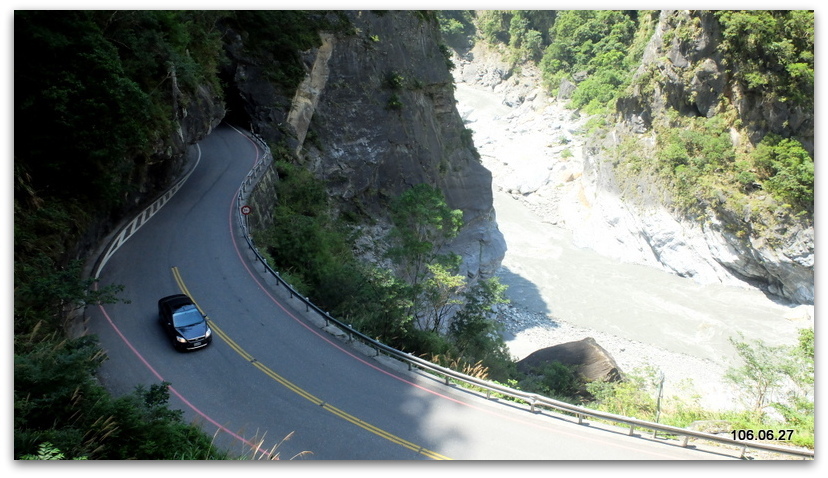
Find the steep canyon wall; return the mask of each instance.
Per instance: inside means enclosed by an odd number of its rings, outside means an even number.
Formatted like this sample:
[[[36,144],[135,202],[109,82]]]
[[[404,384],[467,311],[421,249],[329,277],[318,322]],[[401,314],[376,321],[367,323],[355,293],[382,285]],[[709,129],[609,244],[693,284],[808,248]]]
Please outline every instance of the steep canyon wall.
[[[492,276],[497,269],[505,253],[506,246],[496,224],[492,203],[491,174],[481,163],[456,108],[448,57],[441,44],[437,20],[411,12],[346,12],[354,27],[353,33],[324,36],[322,47],[304,54],[308,75],[293,98],[280,97],[256,79],[255,65],[246,65],[236,73],[238,89],[247,102],[253,128],[270,141],[287,139],[291,147],[315,174],[325,182],[339,212],[373,220],[362,228],[363,255],[370,260],[381,260],[382,240],[389,228],[388,206],[392,200],[412,186],[424,183],[440,188],[449,206],[463,211],[464,227],[448,248],[463,258],[462,272],[471,278]],[[263,107],[289,103],[288,109]]]
[[[522,65],[517,74],[497,52],[481,44],[457,57],[456,80],[498,94],[509,111],[500,116],[507,124],[502,133],[520,138],[525,155],[535,155],[532,178],[514,179],[516,170],[504,174],[500,186],[541,213],[545,220],[569,229],[576,244],[620,260],[658,267],[699,282],[759,288],[779,300],[812,305],[814,298],[814,228],[812,219],[788,218],[760,234],[754,232],[747,212],[743,215],[712,209],[703,217],[688,217],[671,209],[669,195],[652,177],[620,177],[613,151],[629,137],[653,146],[657,138],[652,124],[672,109],[683,115],[713,116],[724,105],[737,112],[740,126],[730,130],[735,145],[753,142],[770,132],[798,137],[806,147],[813,144],[813,115],[780,101],[769,105],[740,90],[739,84],[727,76],[724,57],[720,53],[721,32],[711,13],[696,13],[697,19],[686,12],[662,11],[635,77],[656,73],[652,89],[634,88],[619,100],[613,127],[604,135],[584,135],[584,118],[564,108],[576,84],[564,80],[557,97],[549,97],[540,82],[541,73],[531,64]],[[494,169],[517,169],[514,151],[507,158],[493,159]],[[691,24],[693,36],[677,35],[675,29]]]

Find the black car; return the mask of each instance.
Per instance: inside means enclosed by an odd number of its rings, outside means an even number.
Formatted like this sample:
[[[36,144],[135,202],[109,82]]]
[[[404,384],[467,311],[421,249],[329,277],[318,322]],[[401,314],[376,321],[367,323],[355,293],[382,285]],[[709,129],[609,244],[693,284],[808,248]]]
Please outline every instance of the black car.
[[[176,294],[162,298],[158,302],[158,309],[159,321],[175,347],[178,351],[192,350],[204,347],[212,342],[212,332],[205,318],[188,296],[183,294]]]

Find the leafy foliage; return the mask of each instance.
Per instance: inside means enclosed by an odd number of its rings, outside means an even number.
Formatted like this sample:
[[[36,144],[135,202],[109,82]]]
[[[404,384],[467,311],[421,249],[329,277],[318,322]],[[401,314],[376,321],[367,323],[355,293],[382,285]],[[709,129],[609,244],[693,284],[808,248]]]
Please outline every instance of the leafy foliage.
[[[477,13],[476,23],[480,35],[490,44],[502,44],[507,46],[507,58],[516,67],[529,60],[539,65],[546,88],[554,93],[564,79],[578,82],[578,86],[571,100],[571,108],[584,108],[590,114],[609,111],[625,86],[629,83],[633,70],[640,58],[645,39],[641,33],[648,31],[652,20],[647,14],[640,17],[638,11],[600,10],[538,10],[534,11],[516,10],[489,10]]]
[[[361,332],[396,348],[462,367],[479,367],[496,377],[507,377],[514,373],[514,366],[494,318],[494,305],[505,302],[504,287],[495,279],[482,280],[469,288],[466,278],[458,274],[459,257],[452,254],[439,254],[440,248],[456,235],[462,224],[462,212],[448,208],[440,190],[427,185],[414,186],[391,202],[390,213],[394,227],[387,237],[390,245],[388,253],[397,271],[377,265],[361,264],[347,245],[352,240],[347,228],[330,214],[324,183],[314,178],[310,172],[296,165],[280,162],[277,166],[281,176],[277,191],[280,202],[274,210],[274,226],[256,234],[257,241],[267,251],[277,268],[299,279],[314,302]]]
[[[813,392],[814,352],[814,340],[813,329],[800,329],[798,346],[770,346],[759,340],[748,341],[729,339],[744,363],[741,367],[729,369],[725,378],[742,390],[745,399],[749,401],[753,412],[762,417],[764,407],[770,404],[787,414],[792,421],[802,421],[801,416],[813,412],[813,400],[806,398]],[[779,395],[786,388],[790,391],[787,397]]]
[[[508,33],[510,20],[509,11],[487,10],[477,12],[476,21],[476,25],[479,33],[486,42],[493,45],[500,43],[508,44],[509,40]]]
[[[783,429],[793,429],[794,433],[790,442],[784,443],[814,448],[814,400],[813,396],[814,362],[814,338],[813,329],[800,329],[798,343],[794,346],[770,346],[761,341],[730,338],[743,362],[742,367],[730,368],[725,377],[742,392],[741,398],[747,400],[750,407],[743,411],[714,411],[702,409],[697,402],[671,396],[666,402],[661,421],[674,426],[684,427],[696,420],[728,421],[732,429],[752,430]],[[627,409],[635,416],[646,416],[649,406],[636,412],[638,399],[634,400],[610,388],[606,390],[613,399],[609,400],[602,396],[601,407],[615,413]],[[768,406],[772,408],[783,418],[778,420],[766,412]]]
[[[760,412],[782,384],[785,376],[786,363],[788,359],[785,347],[772,347],[761,341],[756,340],[748,342],[740,341],[730,338],[731,344],[736,348],[737,352],[744,363],[742,367],[729,369],[725,377],[729,381],[737,385],[749,402],[754,412]]]
[[[416,286],[422,279],[427,265],[439,257],[438,251],[450,240],[456,237],[462,224],[462,211],[449,209],[440,190],[426,184],[421,184],[413,187],[404,193],[392,203],[390,210],[391,218],[394,227],[391,233],[391,239],[394,245],[389,251],[389,256],[400,268],[402,276]]]
[[[649,367],[641,370],[636,370],[626,376],[625,380],[618,382],[596,381],[586,384],[586,389],[595,399],[592,405],[595,409],[646,420],[655,420],[657,408],[657,400],[653,393],[655,382],[655,371]]]
[[[684,212],[698,214],[710,208],[744,217],[748,210],[752,220],[762,218],[754,229],[765,230],[773,227],[775,209],[784,208],[794,215],[813,212],[813,159],[798,138],[768,135],[751,151],[731,142],[732,129],[740,126],[733,116],[722,113],[710,118],[671,118],[663,125],[653,124],[657,139],[656,164],[641,164],[652,161],[652,151],[634,151],[619,158],[629,171],[656,171],[663,184],[668,184],[676,207]],[[554,94],[564,79],[577,84],[568,105],[590,115],[614,112],[619,97],[624,93],[640,63],[645,44],[651,39],[658,14],[652,11],[585,10],[538,11],[489,10],[477,14],[476,23],[480,37],[489,43],[503,45],[515,68],[525,61],[532,60],[539,66],[547,89]],[[762,98],[761,104],[776,102],[797,105],[809,111],[813,110],[814,11],[750,11],[712,11],[722,30],[723,39],[719,48],[731,82],[742,85],[749,96]],[[691,13],[662,34],[666,45],[674,39],[689,48],[698,34],[701,14]],[[638,76],[636,87],[645,94],[653,94],[659,73],[653,70]],[[777,204],[762,200],[762,190],[771,193]],[[731,100],[722,97],[723,105]]]
[[[103,459],[175,459],[177,454],[198,452],[198,459],[224,457],[212,447],[210,440],[198,427],[183,423],[180,411],[169,410],[166,406],[169,398],[167,384],[153,385],[148,389],[138,388],[133,395],[113,399],[94,378],[97,368],[105,359],[94,338],[88,336],[72,340],[55,340],[54,334],[44,335],[36,329],[29,336],[16,335],[14,360],[15,456],[31,455],[42,456],[46,441],[58,452],[47,454],[51,459],[74,458]]]
[[[501,324],[492,318],[496,316],[495,306],[509,302],[505,296],[506,286],[500,283],[496,277],[479,281],[464,293],[462,306],[455,316],[448,330],[448,336],[453,344],[455,352],[458,356],[471,363],[479,362],[488,369],[490,377],[495,380],[505,380],[516,375],[515,365],[511,358],[509,351],[500,332],[502,328]]]
[[[473,22],[473,12],[466,10],[441,10],[436,12],[443,39],[450,45],[455,48],[461,49],[470,47],[470,38],[474,35],[475,29]]]
[[[559,362],[551,362],[532,370],[525,379],[520,382],[521,388],[552,398],[558,398],[564,400],[572,400],[578,393],[582,386],[581,381],[573,369]]]
[[[329,21],[322,11],[312,12],[297,10],[246,10],[233,12],[228,21],[242,33],[245,46],[257,60],[259,64],[268,66],[266,71],[270,80],[276,84],[287,89],[294,89],[306,75],[299,52],[320,46],[321,40],[318,34],[318,30],[343,28],[342,17],[337,16],[333,22]]]
[[[789,99],[799,104],[813,107],[814,81],[814,12],[806,10],[750,10],[746,11],[719,11],[714,13],[722,26],[723,50],[732,61],[731,70],[749,89],[769,98]]]
[[[18,332],[29,330],[38,322],[49,321],[53,329],[60,329],[65,324],[58,322],[67,308],[77,309],[87,305],[119,302],[118,294],[124,289],[120,285],[109,285],[101,289],[94,288],[96,281],[92,279],[82,279],[81,265],[80,261],[73,261],[66,267],[59,267],[45,254],[39,253],[28,261],[16,264],[15,279],[19,284],[16,290],[15,305],[18,316],[15,326]]]
[[[806,210],[812,210],[814,203],[814,160],[798,141],[790,138],[782,138],[776,135],[767,135],[751,155],[757,170],[756,180],[762,182],[765,188],[775,195],[780,201],[796,205],[800,208]]]
[[[420,314],[420,328],[437,332],[443,329],[445,320],[463,303],[459,296],[466,287],[466,277],[455,273],[457,264],[434,263],[427,265],[427,277],[423,285],[424,293],[425,310]],[[459,263],[459,257],[456,258]]]
[[[729,124],[724,116],[702,117],[680,117],[674,114],[669,123],[653,127],[657,131],[655,155],[658,159],[654,163],[647,159],[647,153],[632,147],[622,152],[621,162],[631,171],[653,170],[667,185],[676,208],[687,213],[700,214],[709,208],[731,212],[736,216],[743,216],[746,209],[754,211],[753,218],[773,217],[781,204],[795,214],[802,212],[812,213],[814,205],[814,160],[798,140],[769,134],[752,151],[739,151],[732,142]],[[768,194],[772,195],[775,202],[760,199]],[[757,220],[753,227],[760,227]]]
[[[680,208],[689,209],[695,205],[709,203],[722,183],[732,178],[732,174],[721,174],[725,171],[734,171],[736,154],[726,125],[722,118],[717,116],[710,119],[701,117],[684,119],[681,123],[684,127],[668,128],[657,138],[657,152],[659,164],[665,176],[674,178],[673,185],[678,194],[676,198]]]
[[[123,192],[119,187],[131,170],[129,154],[149,153],[144,148],[152,142],[159,127],[148,114],[152,109],[150,98],[135,81],[126,76],[116,48],[104,38],[101,28],[87,12],[17,12],[15,26],[16,42],[23,47],[15,58],[25,58],[26,66],[15,68],[17,89],[15,107],[16,134],[25,136],[25,141],[17,141],[22,147],[15,154],[25,165],[32,180],[32,188],[37,191],[46,189],[63,197],[87,198],[91,202],[116,203]]]
[[[272,212],[273,225],[261,234],[261,240],[269,245],[264,249],[279,267],[297,277],[313,291],[320,291],[326,276],[337,275],[348,261],[342,259],[350,256],[350,247],[346,241],[346,237],[333,221],[329,214],[327,194],[322,183],[312,176],[309,171],[286,162],[278,162],[276,166],[280,177],[276,191],[279,202]]]
[[[61,460],[65,459],[65,454],[48,442],[44,442],[38,447],[38,451],[36,455],[32,454],[23,455],[18,459],[25,460]],[[77,457],[76,460],[85,460],[87,457]]]
[[[90,225],[123,214],[140,192],[157,185],[147,183],[146,177],[161,176],[177,129],[175,114],[205,87],[221,95],[218,68],[225,60],[223,32],[234,14],[218,11],[102,11],[43,10],[15,12],[15,118],[14,203],[15,455],[42,458],[138,459],[216,458],[209,439],[196,427],[181,423],[178,413],[166,409],[167,387],[136,391],[135,396],[113,400],[93,377],[103,357],[92,339],[63,340],[65,312],[85,305],[118,301],[119,285],[96,289],[94,281],[82,278],[81,263],[69,258]],[[276,30],[293,36],[283,45],[288,49],[306,45],[309,38],[316,38],[317,25],[307,12],[290,11]]]

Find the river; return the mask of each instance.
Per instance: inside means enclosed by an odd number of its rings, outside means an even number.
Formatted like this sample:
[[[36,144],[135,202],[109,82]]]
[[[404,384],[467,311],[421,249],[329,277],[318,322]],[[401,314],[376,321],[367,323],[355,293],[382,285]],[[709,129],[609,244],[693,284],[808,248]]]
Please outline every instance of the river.
[[[515,183],[547,173],[559,159],[550,154],[550,138],[564,133],[571,125],[546,123],[541,129],[523,128],[516,124],[539,124],[534,120],[516,115],[516,110],[502,104],[502,94],[459,82],[455,93],[459,109],[474,133],[474,140],[485,166],[493,172],[494,203],[498,224],[508,247],[499,275],[501,282],[509,286],[508,295],[515,307],[546,317],[546,322],[511,328],[507,343],[515,357],[521,358],[539,348],[591,336],[612,354],[623,370],[650,365],[664,373],[669,390],[675,393],[690,383],[705,405],[718,408],[735,408],[738,392],[722,381],[722,376],[728,367],[741,365],[729,338],[758,339],[772,345],[795,343],[798,328],[812,326],[806,311],[777,303],[756,288],[697,283],[651,266],[620,262],[574,244],[571,233],[564,227],[546,221],[536,213],[538,201],[550,201],[551,195],[540,191],[528,195],[509,193]],[[525,107],[525,115],[535,114]],[[557,115],[565,122],[566,114]]]

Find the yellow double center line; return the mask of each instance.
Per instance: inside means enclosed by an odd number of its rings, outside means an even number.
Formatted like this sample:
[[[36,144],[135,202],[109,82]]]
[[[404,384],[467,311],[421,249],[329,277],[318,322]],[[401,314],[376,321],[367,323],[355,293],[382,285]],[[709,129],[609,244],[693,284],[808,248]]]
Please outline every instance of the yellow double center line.
[[[263,364],[235,342],[210,319],[206,315],[188,290],[177,267],[173,267],[172,271],[174,278],[182,292],[191,298],[201,313],[207,317],[207,321],[214,333],[224,341],[236,352],[255,367],[277,382],[303,398],[345,420],[389,441],[407,448],[432,459],[441,460],[449,460],[450,458],[410,442],[366,422],[338,408],[333,406],[287,380]]]

